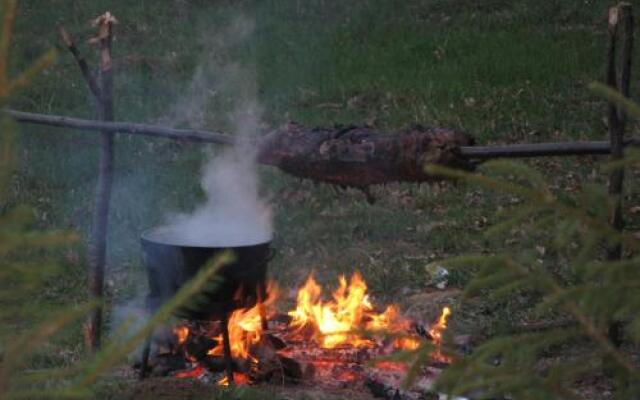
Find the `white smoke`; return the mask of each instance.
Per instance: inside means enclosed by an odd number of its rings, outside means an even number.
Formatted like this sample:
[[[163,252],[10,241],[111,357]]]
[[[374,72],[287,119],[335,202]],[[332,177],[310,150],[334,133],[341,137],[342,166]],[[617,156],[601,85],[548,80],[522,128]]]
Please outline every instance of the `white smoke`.
[[[267,203],[260,198],[258,188],[258,179],[252,150],[241,145],[230,149],[212,160],[204,168],[201,184],[207,198],[206,202],[189,215],[184,214],[174,217],[169,226],[162,227],[158,233],[173,243],[195,246],[214,247],[237,246],[256,244],[271,240],[272,233],[272,213]]]
[[[258,174],[255,160],[256,150],[251,144],[259,132],[262,110],[257,101],[257,89],[255,68],[231,62],[221,67],[208,58],[207,68],[197,68],[189,95],[178,103],[178,109],[182,111],[187,107],[197,112],[179,112],[182,116],[196,116],[190,126],[202,124],[201,110],[205,109],[206,97],[201,93],[213,93],[224,92],[233,94],[233,110],[227,117],[239,143],[210,160],[203,169],[201,184],[207,200],[191,214],[181,214],[171,218],[168,225],[157,230],[158,239],[169,243],[208,247],[220,247],[250,245],[272,240],[272,212],[267,202],[260,198]],[[253,22],[244,18],[237,18],[225,31],[210,42],[214,54],[227,52],[224,46],[237,45],[249,36],[253,30]],[[207,77],[206,70],[216,79]],[[229,39],[221,41],[220,37]]]
[[[209,159],[202,169],[201,184],[206,200],[192,212],[168,216],[166,225],[147,233],[150,239],[164,243],[200,247],[231,247],[263,243],[272,239],[272,213],[268,202],[260,197],[255,147],[251,144],[258,134],[261,121],[262,110],[257,101],[257,88],[255,66],[230,61],[221,63],[217,57],[224,55],[250,37],[254,27],[253,21],[242,16],[231,22],[221,33],[204,35],[206,52],[194,72],[191,82],[185,89],[165,118],[161,118],[158,122],[167,125],[207,129],[207,117],[218,111],[209,104],[218,96],[232,96],[233,105],[229,114],[221,114],[228,123],[229,129],[238,139],[238,144],[214,155],[213,151],[206,153]],[[111,326],[128,337],[138,331],[146,321],[146,309],[142,296],[115,307],[111,319]],[[147,290],[138,290],[142,294]]]

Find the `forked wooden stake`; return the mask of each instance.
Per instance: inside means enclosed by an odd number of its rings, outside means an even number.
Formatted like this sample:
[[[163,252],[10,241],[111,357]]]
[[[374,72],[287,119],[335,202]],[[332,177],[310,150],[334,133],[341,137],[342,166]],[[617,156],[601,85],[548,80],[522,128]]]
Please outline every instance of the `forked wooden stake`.
[[[634,28],[632,8],[630,3],[623,2],[609,10],[609,21],[608,28],[609,37],[606,79],[608,85],[615,90],[619,90],[622,95],[628,98],[630,94],[630,80],[634,33]],[[618,161],[624,158],[624,134],[627,120],[624,110],[620,107],[613,103],[609,103],[608,108],[609,137],[611,145],[611,161]],[[613,201],[612,207],[609,214],[609,220],[614,229],[622,231],[624,227],[622,211],[623,184],[624,178],[624,166],[619,166],[612,171],[609,180],[609,193]],[[608,333],[609,340],[617,347],[622,346],[622,322],[613,320],[609,326]],[[622,243],[611,244],[607,250],[607,259],[612,260],[618,260],[622,258]],[[617,46],[620,42],[620,71],[616,68]]]
[[[98,179],[96,190],[91,237],[89,245],[88,256],[89,267],[88,274],[88,290],[90,299],[102,302],[103,292],[107,242],[108,220],[113,177],[114,143],[114,132],[105,129],[101,134],[101,140]],[[112,40],[112,27],[116,21],[111,13],[107,12],[95,19],[91,24],[97,28],[97,36],[89,41],[100,45],[100,62],[98,73],[99,80],[92,74],[86,61],[80,54],[73,39],[62,26],[58,28],[62,40],[76,61],[85,80],[96,101],[96,112],[98,121],[113,121],[113,77],[111,52]],[[85,325],[84,331],[86,348],[91,352],[95,352],[100,348],[102,324],[102,305],[98,304],[91,312]]]
[[[612,89],[617,90],[625,97],[630,97],[630,81],[633,40],[633,20],[631,3],[621,3],[609,10],[609,39],[606,82]],[[608,110],[609,137],[611,149],[611,161],[621,160],[624,156],[624,134],[627,120],[624,110],[613,103],[609,103]],[[622,198],[624,174],[624,167],[618,167],[612,171],[609,180],[609,194],[614,198],[614,205],[610,212],[610,223],[617,231],[622,231],[624,224],[622,213]],[[622,244],[615,244],[608,249],[608,259],[613,260],[621,259],[622,254]],[[619,41],[620,45],[620,73],[616,67],[617,45]]]
[[[106,261],[108,222],[113,176],[114,150],[114,132],[102,131],[101,137],[98,181],[96,190],[91,245],[89,249],[89,296],[102,302],[104,282],[104,273]],[[111,53],[112,41],[112,26],[115,20],[108,12],[94,20],[94,24],[98,29],[98,35],[97,39],[100,46],[100,65],[99,69],[100,85],[100,97],[98,109],[99,119],[103,121],[113,121],[114,117],[113,106],[113,77]],[[102,315],[102,307],[96,307],[89,318],[87,326],[87,342],[89,349],[95,352],[100,347],[101,341]]]

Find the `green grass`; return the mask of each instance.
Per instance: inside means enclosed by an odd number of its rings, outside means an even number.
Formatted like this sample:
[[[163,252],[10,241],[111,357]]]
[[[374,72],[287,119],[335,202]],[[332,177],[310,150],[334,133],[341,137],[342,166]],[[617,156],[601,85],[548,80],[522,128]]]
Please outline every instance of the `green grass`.
[[[254,91],[264,111],[265,128],[293,120],[310,125],[371,123],[385,131],[415,124],[461,128],[473,134],[479,143],[496,143],[605,138],[604,103],[587,91],[586,84],[603,76],[606,34],[604,16],[609,0],[546,2],[527,0],[415,0],[395,1],[281,0],[243,1],[167,0],[157,1],[23,0],[17,26],[14,67],[18,71],[44,50],[58,45],[55,27],[61,21],[79,40],[83,52],[95,66],[97,52],[84,42],[93,33],[87,21],[108,9],[118,18],[114,51],[116,59],[116,119],[126,121],[171,123],[190,126],[175,109],[197,93],[202,100],[183,110],[203,112],[202,126],[213,130],[232,131],[230,112],[243,98],[242,91]],[[333,283],[337,274],[361,270],[377,297],[396,297],[401,290],[411,294],[424,289],[424,264],[447,256],[505,248],[505,242],[489,243],[480,234],[496,221],[492,212],[514,200],[463,186],[445,185],[429,186],[391,185],[373,190],[379,202],[369,206],[358,191],[339,192],[324,185],[316,186],[265,168],[263,183],[276,211],[276,256],[269,273],[284,286],[299,283],[312,270],[322,282]],[[198,173],[206,156],[199,146],[119,135],[109,238],[109,292],[118,299],[135,296],[143,282],[138,237],[141,231],[160,222],[168,212],[191,209],[201,198]],[[94,134],[31,126],[21,127],[20,167],[13,189],[13,201],[35,205],[42,227],[73,227],[88,235],[97,169],[98,139]],[[57,64],[11,104],[15,109],[89,117],[93,115],[90,97],[71,57],[62,49]],[[557,180],[560,192],[584,181],[602,181],[602,176],[590,176],[595,159],[544,160],[536,164]],[[256,25],[254,32],[245,42],[225,33],[239,14]],[[73,292],[82,295],[83,250],[79,249],[77,263],[69,262]],[[237,64],[255,80],[255,86],[229,75],[229,64]],[[194,87],[190,85],[198,67],[206,77]],[[529,244],[537,238],[522,237],[520,243]]]

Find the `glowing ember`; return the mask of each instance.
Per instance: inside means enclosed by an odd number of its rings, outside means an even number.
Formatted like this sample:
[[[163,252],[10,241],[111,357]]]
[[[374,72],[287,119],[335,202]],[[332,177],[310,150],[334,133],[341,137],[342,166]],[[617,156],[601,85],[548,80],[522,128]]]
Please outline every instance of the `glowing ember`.
[[[394,347],[398,349],[410,350],[414,350],[418,348],[419,347],[421,343],[420,339],[412,337],[401,337],[403,338],[398,338],[394,340]]]
[[[244,385],[250,383],[250,381],[249,377],[245,374],[237,372],[233,373],[234,384],[239,385]],[[226,375],[216,383],[220,386],[229,386],[229,381]]]
[[[378,361],[373,364],[375,368],[384,369],[389,371],[406,372],[407,368],[408,368],[407,364],[401,362],[387,361]]]
[[[191,369],[183,371],[177,372],[174,376],[178,378],[198,378],[203,375],[206,371],[204,367],[200,365],[197,365],[197,366]]]
[[[378,330],[397,331],[405,329],[409,323],[400,316],[395,306],[390,306],[382,313],[376,314],[367,294],[367,285],[359,274],[355,273],[348,283],[344,276],[339,277],[339,287],[334,291],[332,300],[326,302],[321,299],[322,289],[311,276],[299,291],[297,297],[297,307],[288,314],[292,317],[291,327],[297,330],[300,335],[305,336],[311,331],[315,339],[322,348],[334,348],[341,345],[348,345],[356,347],[372,347],[376,344],[371,340],[353,332],[357,330]]]

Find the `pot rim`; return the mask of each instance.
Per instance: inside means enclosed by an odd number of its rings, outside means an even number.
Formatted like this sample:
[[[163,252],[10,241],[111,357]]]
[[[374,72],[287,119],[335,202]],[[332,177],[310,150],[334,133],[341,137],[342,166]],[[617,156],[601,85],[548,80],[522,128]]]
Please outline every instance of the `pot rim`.
[[[270,244],[273,239],[273,233],[266,239],[257,241],[249,240],[244,242],[230,243],[213,243],[209,244],[197,243],[189,243],[174,239],[178,238],[163,237],[161,232],[165,227],[162,226],[158,227],[154,227],[144,230],[140,235],[140,239],[147,242],[157,244],[168,246],[193,248],[212,249],[239,248],[256,246]]]

